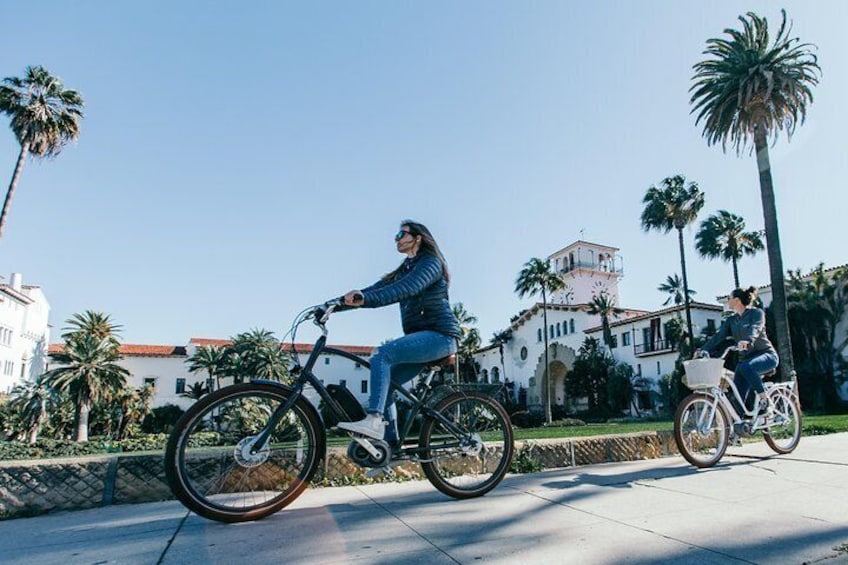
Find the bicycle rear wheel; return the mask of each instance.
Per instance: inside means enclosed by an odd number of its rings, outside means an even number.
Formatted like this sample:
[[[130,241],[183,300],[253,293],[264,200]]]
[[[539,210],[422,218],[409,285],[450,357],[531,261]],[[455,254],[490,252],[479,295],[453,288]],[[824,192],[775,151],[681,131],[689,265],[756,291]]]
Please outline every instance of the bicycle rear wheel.
[[[769,426],[764,432],[764,439],[771,449],[780,454],[786,454],[792,452],[797,446],[800,440],[802,428],[802,418],[800,408],[791,394],[785,391],[773,391],[770,396],[774,412],[769,418]]]
[[[165,457],[165,472],[174,495],[192,511],[207,518],[224,522],[238,522],[260,519],[280,510],[294,500],[306,487],[319,466],[325,447],[325,437],[313,407],[301,398],[295,403],[272,432],[266,445],[251,453],[254,439],[263,429],[272,413],[289,397],[290,392],[281,386],[255,383],[246,383],[231,386],[203,397],[184,414],[169,437]]]
[[[424,449],[422,467],[429,481],[440,491],[452,497],[461,499],[482,496],[498,485],[509,469],[514,450],[512,429],[507,413],[497,401],[486,395],[474,392],[457,392],[446,397],[434,408],[447,422],[432,418],[426,418],[419,437],[419,445]]]
[[[727,448],[729,441],[729,424],[730,420],[723,406],[712,396],[699,393],[694,393],[685,398],[678,407],[674,421],[674,434],[676,443],[680,452],[688,462],[700,468],[710,467],[720,460]]]

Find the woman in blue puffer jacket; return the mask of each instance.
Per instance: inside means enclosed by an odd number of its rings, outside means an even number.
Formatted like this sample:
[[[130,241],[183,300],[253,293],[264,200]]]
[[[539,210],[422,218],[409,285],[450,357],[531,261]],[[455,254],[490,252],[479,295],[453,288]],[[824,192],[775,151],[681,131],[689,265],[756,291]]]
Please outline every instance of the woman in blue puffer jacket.
[[[368,413],[365,419],[355,422],[341,422],[339,428],[376,439],[396,440],[396,409],[389,396],[389,380],[402,384],[414,378],[427,363],[456,353],[460,329],[450,305],[448,290],[450,278],[446,261],[430,231],[422,224],[408,220],[403,222],[395,238],[397,251],[408,256],[400,266],[373,285],[361,290],[350,291],[343,297],[346,306],[375,308],[399,302],[404,336],[380,346],[371,357],[370,392]],[[392,426],[386,435],[387,420]]]

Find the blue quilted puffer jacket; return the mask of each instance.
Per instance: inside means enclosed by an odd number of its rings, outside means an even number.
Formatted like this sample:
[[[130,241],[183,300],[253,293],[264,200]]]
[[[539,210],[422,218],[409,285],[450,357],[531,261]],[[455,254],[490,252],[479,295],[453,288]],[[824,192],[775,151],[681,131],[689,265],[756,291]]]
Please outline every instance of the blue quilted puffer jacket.
[[[404,334],[428,330],[459,338],[461,334],[459,326],[450,306],[447,283],[442,272],[442,265],[438,258],[429,254],[420,254],[412,258],[406,259],[399,274],[392,280],[382,280],[361,291],[364,297],[363,307],[376,308],[399,302]]]

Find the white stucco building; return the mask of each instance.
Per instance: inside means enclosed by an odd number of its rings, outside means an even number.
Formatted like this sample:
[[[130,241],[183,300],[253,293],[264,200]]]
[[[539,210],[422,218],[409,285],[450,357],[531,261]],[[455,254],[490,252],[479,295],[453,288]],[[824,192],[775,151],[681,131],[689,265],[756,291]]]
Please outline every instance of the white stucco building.
[[[148,385],[154,386],[154,395],[151,403],[152,407],[173,404],[185,409],[195,401],[183,394],[196,383],[205,383],[208,376],[205,372],[191,373],[187,361],[201,345],[221,347],[230,344],[228,340],[200,338],[192,338],[187,345],[158,345],[122,344],[120,351],[122,358],[118,363],[131,373],[127,385],[135,389]],[[313,372],[327,384],[344,384],[363,404],[367,401],[369,389],[369,371],[350,360],[336,355],[321,354]],[[374,347],[360,346],[333,345],[331,346],[368,359]],[[313,348],[313,344],[295,344],[299,362],[304,365]],[[307,391],[307,396],[318,406],[317,394]],[[50,353],[61,351],[62,344],[50,345]],[[225,379],[221,385],[232,384]]]
[[[600,316],[589,314],[589,304],[595,296],[604,293],[615,299],[616,305],[624,310],[618,318],[610,320],[614,341],[611,352],[616,361],[630,363],[636,374],[645,377],[656,392],[662,376],[671,372],[678,355],[678,346],[666,339],[665,324],[674,317],[683,315],[683,307],[679,306],[653,312],[625,308],[618,304],[618,283],[623,275],[623,263],[617,248],[583,241],[578,241],[549,256],[553,270],[561,276],[566,286],[563,290],[552,294],[547,310],[548,325],[544,327],[542,304],[537,303],[514,318],[509,325],[512,337],[503,347],[503,361],[500,346],[494,345],[481,349],[475,356],[475,361],[479,364],[482,378],[491,381],[507,380],[513,383],[515,396],[526,390],[526,398],[515,398],[533,409],[542,410],[542,379],[544,372],[544,332],[548,333],[548,354],[552,405],[561,405],[566,401],[564,391],[565,376],[572,367],[578,351],[586,337],[591,336],[603,340]],[[719,325],[723,308],[717,304],[691,303],[693,330],[696,334]],[[651,410],[656,407],[646,389],[638,397],[639,409]],[[569,398],[569,406],[575,406]]]
[[[8,393],[14,385],[24,380],[34,379],[44,372],[47,360],[47,349],[50,337],[50,327],[48,323],[49,304],[40,287],[23,284],[23,276],[19,273],[13,273],[8,282],[0,280],[0,393]]]

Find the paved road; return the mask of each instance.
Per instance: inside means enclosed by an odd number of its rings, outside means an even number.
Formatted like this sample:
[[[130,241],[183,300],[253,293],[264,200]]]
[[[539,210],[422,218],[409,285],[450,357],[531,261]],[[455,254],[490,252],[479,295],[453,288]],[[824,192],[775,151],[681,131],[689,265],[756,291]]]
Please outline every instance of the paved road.
[[[508,477],[500,487],[484,498],[466,501],[449,500],[424,482],[308,490],[293,506],[261,522],[232,525],[217,524],[188,513],[176,502],[118,506],[0,522],[0,559],[1,563],[52,564],[139,563],[143,564],[244,563],[464,564],[487,563],[651,564],[662,563],[732,564],[745,563],[848,563],[848,433],[803,439],[798,449],[789,456],[772,456],[763,442],[730,449],[724,460],[712,470],[696,470],[679,458],[588,466]]]

